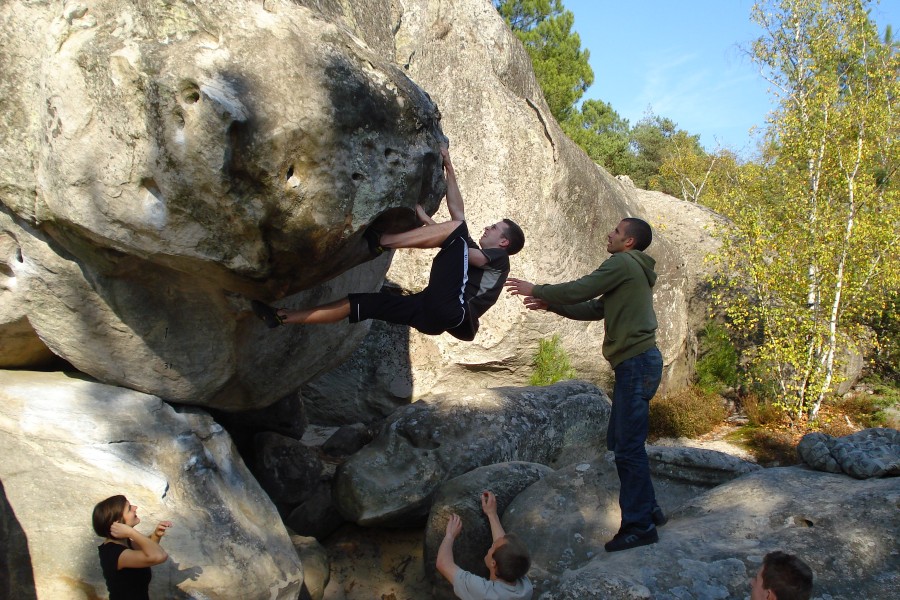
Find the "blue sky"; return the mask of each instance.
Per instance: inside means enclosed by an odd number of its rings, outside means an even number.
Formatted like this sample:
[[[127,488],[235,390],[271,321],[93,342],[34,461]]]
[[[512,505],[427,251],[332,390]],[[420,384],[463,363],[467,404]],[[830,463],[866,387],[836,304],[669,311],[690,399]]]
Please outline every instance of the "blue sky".
[[[583,98],[596,98],[607,102],[633,126],[650,108],[655,114],[670,118],[682,129],[700,136],[701,145],[712,151],[719,145],[730,148],[746,158],[753,155],[756,144],[750,133],[752,127],[762,128],[773,103],[766,84],[744,51],[762,32],[749,18],[753,0],[563,0],[563,5],[575,15],[574,29],[581,37],[582,47],[588,49],[595,80]],[[881,31],[890,22],[896,34],[900,33],[900,0],[882,0],[873,10],[873,16]]]

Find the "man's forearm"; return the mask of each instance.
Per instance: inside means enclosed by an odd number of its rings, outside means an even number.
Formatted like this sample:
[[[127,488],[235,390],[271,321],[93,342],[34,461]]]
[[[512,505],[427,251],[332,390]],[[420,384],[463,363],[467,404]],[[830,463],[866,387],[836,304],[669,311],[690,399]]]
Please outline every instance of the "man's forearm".
[[[439,548],[436,561],[436,569],[452,584],[454,579],[457,567],[453,554],[453,549],[454,539],[445,535]]]
[[[598,297],[621,284],[627,276],[628,272],[622,266],[624,258],[618,258],[614,256],[606,261],[596,270],[575,280],[558,284],[545,284],[535,285],[531,295],[546,301],[553,305],[572,305],[581,303]]]
[[[547,310],[554,313],[569,319],[585,321],[594,321],[603,320],[605,317],[604,303],[600,300],[594,300],[571,305],[563,305],[549,304]]]
[[[447,190],[446,195],[447,207],[452,220],[459,221],[465,220],[464,203],[452,164],[448,161],[445,166],[446,172],[446,178]]]
[[[500,521],[499,517],[496,512],[488,515],[488,518],[491,530],[493,542],[505,535],[505,531]]]

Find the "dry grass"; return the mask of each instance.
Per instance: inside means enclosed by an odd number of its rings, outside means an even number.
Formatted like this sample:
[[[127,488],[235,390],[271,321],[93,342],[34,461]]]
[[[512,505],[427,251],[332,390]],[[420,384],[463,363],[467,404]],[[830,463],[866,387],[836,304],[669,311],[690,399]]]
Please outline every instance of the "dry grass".
[[[649,439],[654,440],[664,437],[682,437],[693,438],[706,433],[722,423],[726,415],[722,399],[719,395],[705,392],[696,387],[689,387],[677,393],[654,399],[650,404],[649,421]]]
[[[900,406],[900,395],[894,386],[870,386],[864,390],[822,405],[816,421],[791,416],[784,408],[753,395],[743,396],[740,400],[740,411],[747,416],[747,425],[731,431],[725,439],[748,450],[761,465],[768,467],[798,464],[800,460],[796,448],[801,438],[809,432],[821,432],[838,438],[869,427],[896,427],[896,408],[892,414],[886,408]],[[697,388],[689,388],[678,393],[652,400],[650,408],[650,440],[666,437],[680,437],[697,438],[723,424],[726,415],[722,398],[714,394],[705,393]]]
[[[728,440],[740,445],[750,451],[759,464],[766,467],[794,465],[800,462],[796,447],[801,436],[788,431],[764,427],[745,426],[737,430],[729,436]]]

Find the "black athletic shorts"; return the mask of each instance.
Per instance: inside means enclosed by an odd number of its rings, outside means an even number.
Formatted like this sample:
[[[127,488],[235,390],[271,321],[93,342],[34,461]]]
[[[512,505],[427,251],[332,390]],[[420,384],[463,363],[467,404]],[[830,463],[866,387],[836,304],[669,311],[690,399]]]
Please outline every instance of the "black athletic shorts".
[[[464,294],[468,273],[468,231],[465,221],[441,244],[441,249],[433,260],[427,287],[420,292],[405,297],[383,292],[348,295],[351,310],[348,321],[354,323],[369,319],[376,319],[392,323],[408,325],[427,335],[438,335],[461,324],[465,317]]]

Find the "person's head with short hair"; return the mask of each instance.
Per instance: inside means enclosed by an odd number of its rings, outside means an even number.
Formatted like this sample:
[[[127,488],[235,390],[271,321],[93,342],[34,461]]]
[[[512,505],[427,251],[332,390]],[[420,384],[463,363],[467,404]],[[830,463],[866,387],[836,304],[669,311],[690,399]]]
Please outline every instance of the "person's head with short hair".
[[[634,249],[642,251],[649,247],[652,242],[652,228],[647,222],[638,218],[628,217],[621,220],[625,225],[625,235],[634,239]]]
[[[813,581],[813,574],[809,566],[797,556],[779,551],[774,551],[769,553],[764,557],[763,562],[754,579],[751,580],[751,600],[807,600],[811,597]]]
[[[525,243],[525,236],[523,231],[520,226],[510,219],[505,218],[501,221],[506,225],[503,235],[509,241],[509,245],[506,248],[508,255],[514,255],[521,251]]]
[[[123,516],[128,505],[128,501],[124,495],[115,495],[100,502],[94,507],[92,517],[92,523],[94,531],[101,537],[106,538],[111,536],[111,528],[113,523],[123,520]]]
[[[492,576],[507,582],[512,583],[525,576],[530,568],[531,563],[530,554],[524,543],[518,536],[510,533],[498,538],[493,544],[485,557],[485,563]]]

